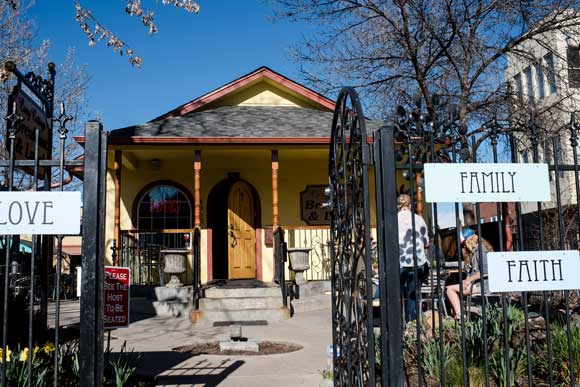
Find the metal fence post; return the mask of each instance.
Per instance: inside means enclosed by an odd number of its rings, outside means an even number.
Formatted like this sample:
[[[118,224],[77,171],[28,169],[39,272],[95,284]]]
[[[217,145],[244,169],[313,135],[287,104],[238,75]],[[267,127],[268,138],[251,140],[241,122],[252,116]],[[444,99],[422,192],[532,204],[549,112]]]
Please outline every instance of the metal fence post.
[[[103,130],[101,123],[97,121],[89,121],[86,126],[84,197],[82,230],[83,240],[82,274],[81,295],[81,309],[79,361],[80,365],[80,386],[95,387],[101,386],[103,373],[103,301],[104,293],[103,289],[104,271],[104,221],[105,209],[106,141],[106,134]]]
[[[394,149],[393,127],[383,127],[375,135],[374,144],[375,185],[379,268],[379,281],[381,324],[381,358],[383,382],[383,386],[396,387],[403,387],[404,383],[402,339],[402,313],[400,299],[400,276],[398,234],[398,226],[396,202],[397,198]]]

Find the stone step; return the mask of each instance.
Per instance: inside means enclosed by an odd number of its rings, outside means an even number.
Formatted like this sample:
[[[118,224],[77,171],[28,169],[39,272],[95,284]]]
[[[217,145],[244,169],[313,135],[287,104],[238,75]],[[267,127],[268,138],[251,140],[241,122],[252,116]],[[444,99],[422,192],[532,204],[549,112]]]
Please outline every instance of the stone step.
[[[242,298],[271,297],[279,297],[281,300],[281,292],[280,288],[276,286],[270,287],[248,288],[220,288],[216,287],[210,288],[205,290],[205,298],[216,298],[220,299],[227,298]]]
[[[330,293],[329,295],[325,294],[321,295],[306,297],[301,297],[301,299],[295,300],[292,301],[292,304],[295,314],[328,308],[330,307],[332,302]]]
[[[202,310],[191,312],[191,319],[193,323],[203,325],[211,325],[215,322],[222,321],[254,321],[265,320],[269,323],[280,321],[290,317],[288,309],[284,308],[274,308],[270,309],[256,309],[234,310]]]
[[[279,295],[278,297],[257,297],[235,298],[204,298],[199,300],[199,304],[200,310],[231,310],[254,309],[273,309],[282,307],[282,299]]]

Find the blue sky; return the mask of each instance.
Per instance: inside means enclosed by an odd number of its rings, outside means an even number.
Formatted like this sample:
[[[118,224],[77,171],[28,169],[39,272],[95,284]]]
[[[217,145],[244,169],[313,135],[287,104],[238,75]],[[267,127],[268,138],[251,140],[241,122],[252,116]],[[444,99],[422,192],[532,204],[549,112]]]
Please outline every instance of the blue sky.
[[[90,109],[99,113],[106,128],[111,129],[145,122],[177,106],[264,65],[300,82],[299,65],[289,60],[288,47],[298,42],[303,34],[312,33],[312,27],[301,24],[273,21],[271,7],[265,0],[198,0],[202,10],[197,15],[169,6],[161,6],[161,1],[143,0],[143,6],[156,11],[155,21],[160,33],[151,37],[137,18],[131,17],[124,12],[125,2],[120,0],[79,0],[82,5],[92,10],[95,17],[133,48],[143,59],[142,69],[131,68],[126,57],[121,57],[102,43],[90,49],[87,39],[75,21],[74,2],[67,0],[37,0],[29,13],[35,20],[38,31],[38,40],[49,39],[52,44],[50,59],[55,62],[62,61],[69,46],[77,48],[77,63],[87,63],[91,81],[87,95]]]

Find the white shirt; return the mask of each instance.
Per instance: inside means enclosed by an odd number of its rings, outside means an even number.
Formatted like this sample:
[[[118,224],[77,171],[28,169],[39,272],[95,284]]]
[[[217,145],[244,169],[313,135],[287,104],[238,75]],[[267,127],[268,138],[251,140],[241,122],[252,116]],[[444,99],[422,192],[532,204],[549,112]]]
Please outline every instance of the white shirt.
[[[414,237],[415,241],[415,251],[417,258],[417,262],[418,268],[426,263],[426,256],[425,249],[429,244],[429,240],[426,223],[421,216],[414,214],[409,209],[402,209],[398,214],[399,251],[401,267],[414,267],[413,248],[413,235],[412,220],[414,215],[415,223],[415,233]]]

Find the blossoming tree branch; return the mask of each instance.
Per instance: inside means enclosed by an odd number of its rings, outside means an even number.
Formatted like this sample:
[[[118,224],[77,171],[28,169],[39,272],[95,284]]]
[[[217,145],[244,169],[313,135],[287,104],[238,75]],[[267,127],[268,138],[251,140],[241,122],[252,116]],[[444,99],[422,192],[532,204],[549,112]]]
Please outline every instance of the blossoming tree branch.
[[[75,19],[83,32],[89,38],[89,46],[93,47],[96,43],[102,41],[122,56],[125,55],[129,58],[129,63],[134,66],[140,67],[142,63],[142,58],[136,54],[134,50],[124,41],[120,39],[109,29],[100,22],[97,19],[90,10],[84,7],[78,2],[74,1],[76,12]],[[154,22],[155,13],[151,10],[143,8],[141,0],[126,0],[125,12],[130,16],[137,17],[148,30],[149,34],[156,34],[158,30]],[[161,4],[176,7],[190,13],[198,13],[200,8],[198,4],[191,0],[161,0]]]

